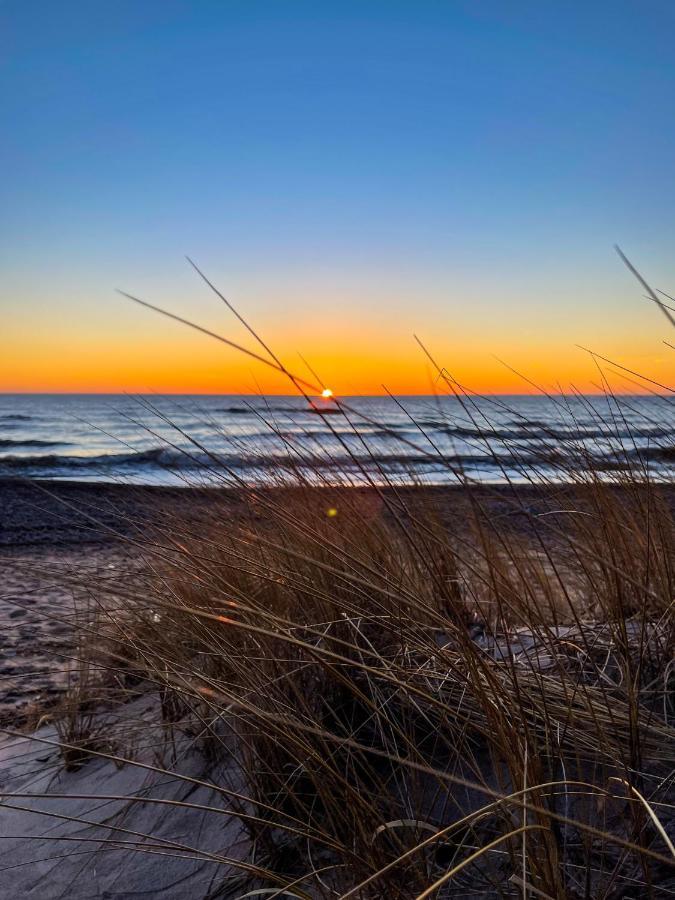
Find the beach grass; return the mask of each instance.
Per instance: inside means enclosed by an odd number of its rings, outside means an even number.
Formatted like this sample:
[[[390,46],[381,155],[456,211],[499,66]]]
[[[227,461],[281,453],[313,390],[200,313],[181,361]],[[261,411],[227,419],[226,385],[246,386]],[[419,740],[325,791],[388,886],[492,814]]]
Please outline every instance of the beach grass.
[[[397,493],[351,496],[345,490],[335,498],[310,488],[285,493],[282,503],[251,497],[261,519],[232,529],[218,524],[204,534],[172,532],[157,570],[161,591],[133,610],[134,664],[171,699],[172,725],[199,733],[214,755],[235,743],[248,794],[246,823],[260,859],[297,889],[407,897],[420,896],[438,879],[447,891],[507,891],[508,880],[546,896],[615,896],[633,882],[646,891],[659,884],[670,851],[661,831],[661,804],[671,802],[673,519],[650,486],[630,483],[616,492],[592,480],[576,497],[585,508],[554,510],[523,536],[491,519],[472,501],[462,534],[448,534],[423,507]]]
[[[673,833],[675,524],[667,480],[655,481],[647,456],[628,448],[613,467],[598,466],[585,441],[561,438],[555,457],[535,440],[525,453],[499,434],[471,394],[438,366],[439,389],[455,395],[487,448],[501,441],[500,458],[511,458],[501,486],[477,485],[442,456],[417,422],[416,448],[445,466],[457,485],[429,490],[413,468],[394,478],[376,462],[328,466],[310,434],[289,439],[270,418],[260,417],[288,448],[283,461],[259,460],[265,478],[249,484],[214,455],[202,464],[210,486],[191,490],[210,501],[198,520],[170,511],[133,524],[123,538],[144,557],[143,576],[95,588],[97,617],[84,623],[77,657],[83,667],[59,718],[59,743],[66,765],[76,770],[96,756],[212,788],[222,816],[240,822],[247,851],[238,857],[201,848],[198,833],[165,851],[203,859],[216,868],[206,897],[384,898],[467,897],[615,898],[671,896],[675,890]],[[139,697],[157,697],[153,763],[140,761],[124,729],[92,715],[92,672],[97,671],[99,685],[121,705]],[[600,440],[626,431],[625,403],[605,383],[605,397],[594,406]],[[368,447],[356,412],[336,398],[336,413]],[[204,761],[204,775],[182,774],[181,759],[196,752]],[[175,801],[161,811],[180,823],[186,803]],[[563,396],[550,398],[571,427],[573,414]],[[147,848],[152,831],[131,839]],[[311,387],[288,374],[303,395]],[[263,343],[270,365],[284,368]]]

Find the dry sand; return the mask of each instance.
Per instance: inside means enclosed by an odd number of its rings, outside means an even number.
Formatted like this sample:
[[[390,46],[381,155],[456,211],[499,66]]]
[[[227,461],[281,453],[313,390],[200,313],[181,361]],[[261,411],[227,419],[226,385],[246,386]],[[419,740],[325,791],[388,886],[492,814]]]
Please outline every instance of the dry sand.
[[[32,736],[0,737],[0,794],[3,803],[0,818],[0,898],[10,900],[127,900],[160,897],[170,900],[204,897],[217,885],[240,874],[226,860],[246,858],[250,849],[239,821],[226,812],[230,801],[220,790],[192,783],[189,778],[242,788],[230,764],[212,765],[189,739],[178,736],[170,759],[161,758],[157,701],[147,697],[125,704],[119,715],[108,713],[103,732],[122,729],[128,741],[132,727],[137,731],[135,763],[119,766],[106,758],[90,758],[78,771],[66,771],[53,742],[59,739],[53,726],[43,726]],[[177,812],[161,801],[177,801],[183,804]]]
[[[134,565],[125,549],[111,544],[94,546],[30,547],[22,551],[14,548],[3,548],[0,552],[0,569],[2,573],[2,595],[0,605],[0,626],[2,637],[0,648],[0,724],[19,724],[52,704],[67,688],[77,649],[74,638],[74,624],[80,619],[87,600],[86,593],[77,583],[83,578],[111,578],[117,573]]]
[[[55,743],[60,739],[49,712],[68,687],[77,651],[75,625],[86,621],[87,607],[97,602],[96,587],[103,579],[113,587],[137,573],[142,563],[136,526],[186,504],[186,493],[89,484],[33,484],[0,481],[0,785],[0,898],[45,900],[166,897],[171,900],[206,895],[214,884],[237,872],[209,854],[241,858],[249,852],[239,822],[230,816],[198,807],[225,808],[228,804],[221,793],[184,780],[192,776],[224,784],[237,774],[213,769],[196,745],[179,733],[170,743],[171,757],[165,757],[166,735],[163,731],[156,693],[124,698],[116,710],[113,704],[98,714],[102,751],[113,754],[117,748],[105,739],[121,728],[125,736],[124,755],[135,744],[135,760],[153,768],[121,766],[110,760],[92,757],[77,771],[67,771]],[[149,802],[148,798],[186,802],[179,816],[171,816],[168,807]],[[196,859],[191,847],[201,851]]]
[[[107,593],[113,594],[116,579],[122,584],[137,572],[141,563],[141,551],[136,541],[145,524],[167,511],[190,506],[188,495],[180,490],[157,490],[110,485],[46,482],[32,483],[0,480],[0,725],[22,725],[50,707],[66,689],[75,652],[74,625],[87,617],[87,608],[98,603],[97,588],[105,580]]]

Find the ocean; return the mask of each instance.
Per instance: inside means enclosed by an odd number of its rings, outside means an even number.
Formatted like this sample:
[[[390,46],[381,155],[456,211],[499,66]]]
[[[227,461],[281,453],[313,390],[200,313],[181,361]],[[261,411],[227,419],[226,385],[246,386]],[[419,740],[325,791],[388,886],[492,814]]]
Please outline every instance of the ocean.
[[[465,398],[424,396],[343,398],[343,412],[338,412],[335,401],[313,400],[313,408],[303,397],[210,395],[98,395],[0,394],[0,478],[43,478],[173,485],[220,482],[231,479],[254,483],[299,476],[314,481],[446,484],[465,478],[490,483],[536,479],[567,480],[569,464],[586,463],[608,478],[632,465],[640,465],[657,480],[670,479],[675,462],[675,401],[669,396],[637,396],[614,399],[601,396],[504,396]]]

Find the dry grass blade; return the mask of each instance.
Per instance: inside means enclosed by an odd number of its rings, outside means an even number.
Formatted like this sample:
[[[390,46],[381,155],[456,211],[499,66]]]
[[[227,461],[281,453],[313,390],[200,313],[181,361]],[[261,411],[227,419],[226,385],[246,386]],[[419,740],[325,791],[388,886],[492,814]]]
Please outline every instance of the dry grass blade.
[[[447,872],[421,893],[416,896],[415,900],[424,900],[437,891],[455,877],[467,866],[473,863],[481,857],[489,852],[505,841],[522,834],[540,829],[542,826],[528,825],[513,830],[513,831],[499,837],[477,850],[467,858]]]
[[[675,846],[655,812],[652,806],[640,792],[632,785],[622,779],[614,779],[625,785],[631,793],[635,795],[643,806],[665,844],[675,859]]]

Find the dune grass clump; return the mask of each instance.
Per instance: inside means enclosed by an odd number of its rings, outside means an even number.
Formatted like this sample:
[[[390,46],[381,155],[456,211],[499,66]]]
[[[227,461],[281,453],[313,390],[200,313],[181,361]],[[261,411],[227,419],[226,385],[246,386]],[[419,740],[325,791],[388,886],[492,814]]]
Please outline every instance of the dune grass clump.
[[[228,494],[198,529],[174,521],[152,536],[155,588],[127,606],[119,639],[149,685],[159,686],[166,723],[191,736],[211,758],[234,757],[246,799],[230,807],[248,830],[257,874],[249,890],[279,890],[278,896],[319,897],[533,896],[554,898],[665,896],[672,890],[673,716],[673,515],[661,491],[638,467],[607,479],[575,467],[575,486],[540,485],[535,513],[515,490],[504,514],[494,515],[494,495],[504,506],[505,490],[410,489],[388,484],[366,489],[332,489],[325,485],[238,489],[236,517]]]

